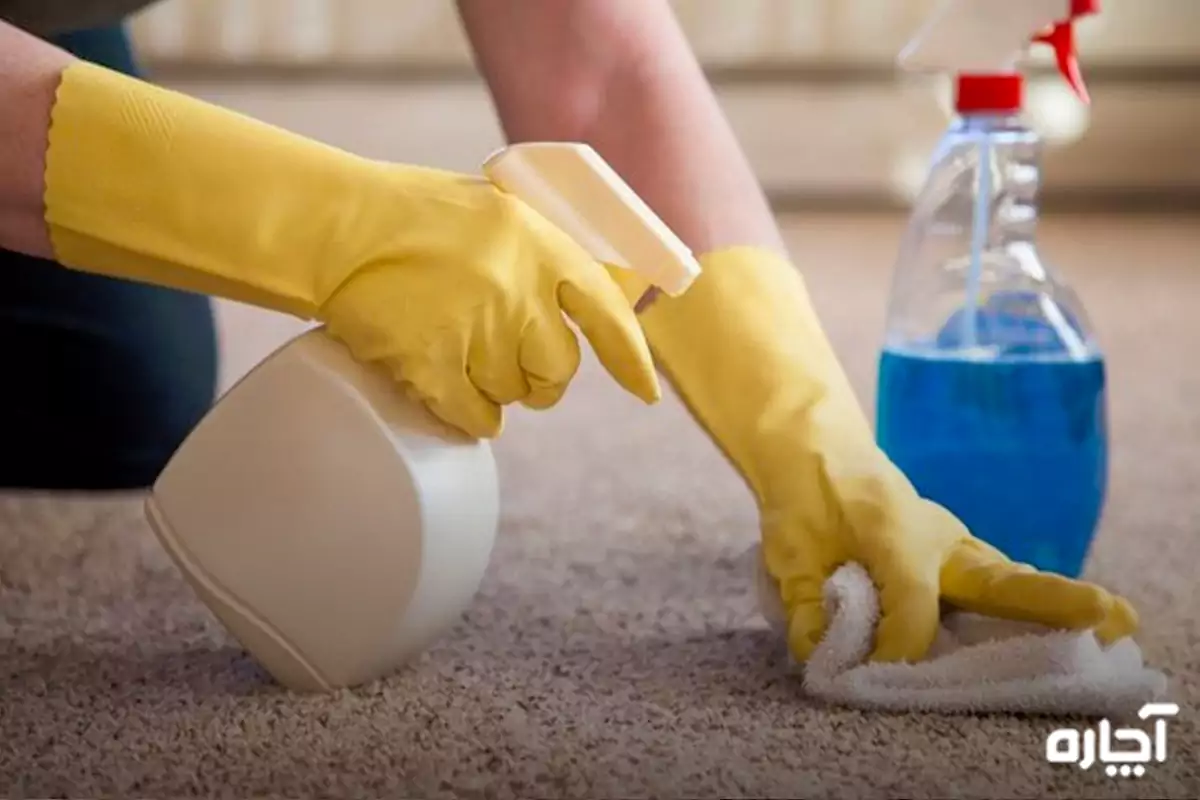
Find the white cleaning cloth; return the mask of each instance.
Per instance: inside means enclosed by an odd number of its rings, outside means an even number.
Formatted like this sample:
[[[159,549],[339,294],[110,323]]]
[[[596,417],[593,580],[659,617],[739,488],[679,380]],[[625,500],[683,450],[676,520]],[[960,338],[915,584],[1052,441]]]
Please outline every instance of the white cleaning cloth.
[[[868,663],[879,608],[877,592],[865,569],[855,563],[840,568],[825,584],[825,610],[829,621],[826,635],[803,668],[805,691],[826,702],[863,709],[949,713],[983,713],[1006,712],[1117,718],[1133,716],[1145,704],[1164,696],[1168,686],[1165,674],[1144,666],[1141,650],[1132,639],[1124,639],[1105,649],[1091,632],[1069,632],[960,612],[947,614],[927,659],[916,663]],[[787,631],[783,609],[772,579],[767,574],[756,546],[751,553],[762,614],[781,636]]]

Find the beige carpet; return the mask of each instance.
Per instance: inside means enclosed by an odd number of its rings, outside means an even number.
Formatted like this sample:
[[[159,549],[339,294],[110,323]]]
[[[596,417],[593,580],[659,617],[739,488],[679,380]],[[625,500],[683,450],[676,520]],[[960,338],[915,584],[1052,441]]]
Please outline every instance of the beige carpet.
[[[0,796],[580,797],[1075,798],[1081,797],[1199,797],[1200,615],[1195,570],[1200,561],[1200,377],[1193,344],[1200,340],[1200,223],[1111,218],[1051,221],[1046,227],[1045,251],[1068,266],[1110,351],[1114,438],[1113,495],[1090,575],[1134,597],[1145,617],[1144,645],[1151,659],[1172,672],[1183,712],[1169,729],[1170,757],[1138,781],[1044,763],[1045,720],[886,716],[819,707],[805,697],[758,619],[736,558],[756,537],[754,510],[736,480],[673,399],[648,412],[616,391],[590,362],[562,406],[552,412],[515,414],[497,450],[505,482],[503,532],[485,587],[464,623],[417,663],[389,680],[334,697],[295,698],[274,687],[223,633],[185,586],[143,525],[134,499],[11,498],[0,503]],[[797,258],[806,266],[833,339],[868,403],[889,264],[900,230],[892,219],[810,217],[788,223]],[[267,348],[270,341],[247,340],[234,354]]]

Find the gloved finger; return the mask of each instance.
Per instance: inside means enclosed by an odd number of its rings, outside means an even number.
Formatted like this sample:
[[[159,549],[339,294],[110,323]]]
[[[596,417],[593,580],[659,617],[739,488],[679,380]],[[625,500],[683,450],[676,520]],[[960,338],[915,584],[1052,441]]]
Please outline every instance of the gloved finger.
[[[1087,629],[1102,625],[1114,611],[1115,598],[1101,587],[1052,573],[1038,572],[1027,565],[1014,563],[992,549],[972,540],[965,540],[952,548],[942,570],[942,594],[947,601],[966,611],[1009,620],[1035,623],[1058,629]],[[1119,615],[1126,616],[1126,611],[1118,610]],[[1122,623],[1114,623],[1119,630]]]
[[[802,522],[783,508],[768,504],[760,508],[761,544],[759,551],[759,582],[772,590],[778,601],[776,612],[781,611],[785,619],[788,648],[793,658],[800,664],[809,660],[826,634],[828,622],[824,606],[824,583],[837,567],[841,553],[829,553],[807,534]]]
[[[444,374],[426,366],[410,365],[393,365],[393,372],[399,380],[407,384],[415,396],[436,416],[444,422],[474,438],[494,438],[500,435],[503,425],[503,413],[500,406],[485,396],[473,385],[464,372],[448,378]]]
[[[558,300],[562,309],[578,326],[591,345],[602,365],[621,386],[647,403],[653,403],[661,399],[661,390],[651,353],[638,320],[621,291],[598,264],[592,262],[573,271],[558,287]]]
[[[1140,623],[1138,614],[1130,602],[1120,596],[1113,596],[1113,604],[1104,621],[1096,627],[1095,634],[1103,645],[1110,645],[1137,632]]]
[[[652,289],[653,285],[634,269],[604,263],[603,267],[611,279],[615,282],[625,298],[628,305],[634,308],[645,294]]]
[[[940,622],[940,606],[937,563],[922,563],[916,568],[886,555],[864,564],[876,585],[879,596],[880,616],[870,660],[885,662],[914,662],[925,658],[936,637]]]
[[[485,341],[476,344],[468,359],[467,370],[467,379],[481,394],[496,405],[503,406],[524,399],[530,393],[531,388],[517,358],[508,357],[488,351],[492,350]]]
[[[788,579],[784,606],[789,614],[787,640],[790,653],[797,662],[803,663],[809,660],[826,634],[828,622],[824,607],[824,599],[823,595],[824,579],[816,575]]]
[[[530,390],[521,402],[529,408],[546,409],[559,402],[582,362],[578,339],[559,314],[551,321],[532,323],[520,342],[518,361]]]

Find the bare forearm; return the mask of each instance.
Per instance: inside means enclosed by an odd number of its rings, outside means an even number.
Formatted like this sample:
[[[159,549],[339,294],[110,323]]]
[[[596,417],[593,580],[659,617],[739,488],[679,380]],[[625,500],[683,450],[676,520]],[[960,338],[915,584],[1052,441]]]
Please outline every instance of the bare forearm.
[[[759,185],[666,0],[577,0],[567,3],[514,0],[501,4],[486,0],[459,0],[459,8],[479,65],[489,85],[508,140],[576,140],[590,143],[697,253],[734,245],[756,245],[784,252],[779,232]]]
[[[43,257],[51,256],[51,247],[45,223],[43,206],[45,159],[51,110],[60,75],[72,58],[66,53],[5,23],[0,21],[0,114],[0,247]]]

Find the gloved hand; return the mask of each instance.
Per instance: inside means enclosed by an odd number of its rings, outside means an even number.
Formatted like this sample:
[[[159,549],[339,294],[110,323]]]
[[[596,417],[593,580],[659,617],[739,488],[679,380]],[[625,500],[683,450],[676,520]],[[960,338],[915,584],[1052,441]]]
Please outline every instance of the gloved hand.
[[[1130,604],[1099,587],[1017,564],[975,537],[947,510],[922,498],[879,447],[816,316],[799,273],[780,256],[752,248],[734,248],[701,257],[702,273],[686,294],[677,298],[659,297],[640,317],[661,369],[690,410],[751,487],[761,512],[763,565],[776,584],[787,616],[789,648],[796,660],[806,661],[825,632],[822,586],[842,563],[857,561],[870,573],[880,592],[881,614],[872,659],[917,661],[927,653],[937,633],[941,600],[969,611],[1067,629],[1093,628],[1107,642],[1134,632],[1138,620]],[[634,274],[613,272],[630,299],[646,289]]]
[[[650,354],[634,313],[598,262],[530,207],[479,178],[430,169],[373,162],[81,61],[64,70],[53,113],[46,169],[46,217],[56,258],[67,267],[222,297],[325,322],[329,333],[344,342],[359,361],[383,365],[446,422],[478,437],[495,436],[502,428],[501,406],[516,401],[541,409],[557,403],[580,363],[579,345],[562,312],[578,325],[607,369],[623,387],[649,403],[661,394]]]

